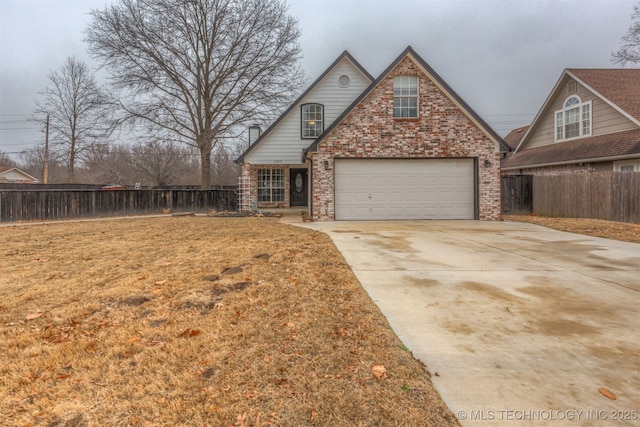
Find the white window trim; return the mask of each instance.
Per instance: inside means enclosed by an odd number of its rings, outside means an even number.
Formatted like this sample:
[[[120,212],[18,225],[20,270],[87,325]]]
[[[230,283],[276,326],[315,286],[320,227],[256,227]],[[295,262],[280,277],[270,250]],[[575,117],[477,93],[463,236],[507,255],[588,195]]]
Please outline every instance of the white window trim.
[[[286,196],[285,197],[286,177],[285,170],[282,168],[258,168],[258,191],[257,195],[258,199],[258,203],[278,203],[285,202]],[[282,186],[274,186],[274,179],[275,171],[280,171],[282,175]],[[269,177],[268,182],[266,186],[262,185],[261,177],[262,177],[261,171],[269,171]],[[260,190],[269,190],[269,200],[260,200]],[[282,200],[274,200],[274,190],[282,190]]]
[[[316,139],[324,133],[324,105],[317,103],[306,103],[301,106],[301,139]],[[320,107],[321,113],[320,111],[321,116],[320,125],[321,129],[319,134],[315,136],[305,136],[305,123],[311,122],[313,120],[305,120],[305,107],[312,107],[310,106]]]
[[[402,77],[410,77],[415,79],[416,85],[416,95],[402,95],[396,96],[394,92],[393,99],[393,110],[392,115],[394,119],[415,119],[420,117],[420,104],[419,100],[420,94],[420,82],[418,76],[412,75],[399,75],[394,77],[394,82],[393,89],[395,93],[395,78]],[[416,116],[409,116],[405,117],[401,116],[396,116],[395,101],[396,98],[416,98]],[[404,106],[400,108],[405,108]]]
[[[622,168],[630,166],[634,167],[633,172],[640,172],[640,160],[627,160],[625,161],[615,161],[613,165],[613,170],[616,172],[622,172]]]
[[[563,108],[555,111],[554,114],[554,125],[553,129],[554,139],[555,142],[566,141],[587,137],[592,135],[593,117],[593,108],[591,100],[584,102],[581,99],[578,95],[572,94],[563,101]],[[566,112],[578,108],[579,108],[579,121],[578,119],[579,127],[579,135],[574,137],[565,138],[566,126]],[[588,106],[589,112],[588,132],[584,132],[584,120],[583,115],[585,106]],[[558,138],[558,118],[559,114],[562,114],[562,137]],[[566,102],[572,98],[577,98],[579,102],[568,107],[565,107]]]

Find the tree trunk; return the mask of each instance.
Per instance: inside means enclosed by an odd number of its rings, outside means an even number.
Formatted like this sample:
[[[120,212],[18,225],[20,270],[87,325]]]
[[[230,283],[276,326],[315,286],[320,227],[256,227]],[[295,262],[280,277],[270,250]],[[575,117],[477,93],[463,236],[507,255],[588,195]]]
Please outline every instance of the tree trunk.
[[[211,187],[211,150],[212,152],[211,144],[205,144],[200,145],[201,163],[201,190],[209,190]]]

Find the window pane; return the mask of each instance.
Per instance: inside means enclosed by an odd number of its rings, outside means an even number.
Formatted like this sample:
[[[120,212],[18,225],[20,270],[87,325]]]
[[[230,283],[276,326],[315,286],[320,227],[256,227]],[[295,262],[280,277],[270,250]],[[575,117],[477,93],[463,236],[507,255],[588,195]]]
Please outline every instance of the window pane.
[[[579,133],[580,129],[579,123],[575,122],[577,123],[571,123],[566,125],[565,128],[565,138],[571,138],[576,137],[580,135]]]
[[[393,79],[394,89],[394,96],[393,113],[394,117],[406,118],[414,117],[418,117],[418,102],[417,98],[418,94],[418,81],[416,76],[398,76]]]

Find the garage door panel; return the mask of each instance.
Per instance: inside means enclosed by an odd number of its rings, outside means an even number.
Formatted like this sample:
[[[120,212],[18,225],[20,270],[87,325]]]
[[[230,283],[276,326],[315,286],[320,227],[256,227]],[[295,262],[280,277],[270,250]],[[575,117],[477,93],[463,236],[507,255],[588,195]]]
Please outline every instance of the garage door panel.
[[[475,173],[473,159],[335,159],[335,217],[339,220],[412,219],[473,219],[475,215],[475,192],[474,177]]]

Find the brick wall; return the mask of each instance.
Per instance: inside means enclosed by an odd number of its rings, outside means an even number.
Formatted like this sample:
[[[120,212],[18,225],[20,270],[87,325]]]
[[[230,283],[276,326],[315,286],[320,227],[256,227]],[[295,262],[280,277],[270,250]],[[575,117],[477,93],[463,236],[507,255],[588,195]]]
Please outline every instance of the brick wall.
[[[419,67],[406,57],[392,71],[318,146],[317,152],[313,154],[313,219],[322,221],[334,219],[334,190],[333,161],[334,157],[347,158],[418,158],[463,157],[478,158],[478,178],[479,220],[500,220],[500,154],[496,152],[495,144],[434,84],[424,75]],[[393,77],[398,75],[417,75],[419,82],[419,119],[397,119],[393,117]],[[329,162],[330,167],[325,169],[324,160]],[[490,166],[484,167],[485,160],[489,160]]]
[[[288,165],[284,165],[280,166],[276,165],[255,165],[247,163],[243,163],[241,173],[243,179],[250,179],[250,191],[248,196],[251,200],[245,205],[252,206],[256,206],[259,208],[276,208],[289,207],[290,201],[290,196],[289,192],[290,184],[290,169]],[[284,198],[284,202],[258,202],[258,169],[279,169],[284,170],[285,185]],[[243,195],[243,197],[247,197],[247,195]]]

